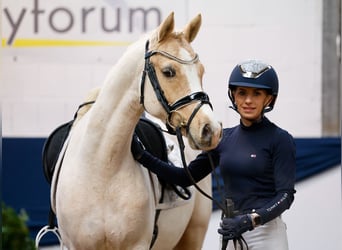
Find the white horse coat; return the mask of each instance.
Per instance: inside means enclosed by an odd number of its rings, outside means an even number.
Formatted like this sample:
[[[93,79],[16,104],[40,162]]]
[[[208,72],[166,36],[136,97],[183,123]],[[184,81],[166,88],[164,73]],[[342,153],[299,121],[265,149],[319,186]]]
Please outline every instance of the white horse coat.
[[[69,250],[104,250],[111,249],[144,250],[149,249],[153,233],[156,205],[154,191],[149,172],[133,159],[130,149],[134,128],[145,108],[148,113],[164,122],[168,120],[175,127],[187,121],[197,104],[196,100],[192,103],[183,106],[170,118],[157,99],[147,76],[143,94],[140,88],[141,76],[144,66],[145,41],[149,38],[151,50],[164,51],[183,60],[189,60],[195,56],[189,44],[195,37],[200,27],[201,19],[200,14],[186,26],[183,32],[173,32],[174,23],[173,12],[157,29],[148,36],[131,45],[126,52],[109,73],[93,105],[73,127],[69,135],[64,156],[59,158],[60,171],[55,171],[52,182],[57,184],[51,191],[52,206],[56,214],[59,228],[63,242]],[[195,193],[186,205],[162,211],[158,220],[159,235],[152,249],[201,249],[211,210],[211,202]],[[157,53],[150,58],[166,98],[172,103],[185,96],[202,90],[202,81],[203,68],[199,61],[193,64],[182,64]],[[212,149],[218,144],[222,129],[220,123],[216,121],[209,105],[203,105],[195,115],[188,131],[191,135],[190,146],[204,150]],[[202,181],[202,188],[211,194],[210,177]],[[144,93],[144,104],[140,103],[140,98]],[[187,136],[185,129],[181,131]]]

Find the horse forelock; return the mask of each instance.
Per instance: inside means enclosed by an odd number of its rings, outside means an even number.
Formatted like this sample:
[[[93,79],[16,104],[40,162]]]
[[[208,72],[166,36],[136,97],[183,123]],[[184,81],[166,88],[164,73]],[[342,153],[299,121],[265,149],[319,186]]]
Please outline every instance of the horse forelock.
[[[175,31],[166,35],[163,40],[159,41],[158,42],[157,30],[150,38],[150,50],[160,50],[165,51],[177,57],[179,57],[179,56],[178,52],[180,48],[183,48],[187,50],[193,58],[195,55],[195,53],[190,43],[187,41],[183,31]]]
[[[181,97],[197,91],[202,91],[202,79],[204,72],[204,68],[202,64],[199,60],[189,64],[183,64],[162,55],[157,54],[151,57],[150,59],[156,69],[156,73],[162,87],[165,91],[165,95],[169,102],[172,103]],[[158,45],[151,49],[165,52],[184,61],[191,61],[197,56],[190,43],[184,38],[184,34],[181,32],[173,32],[168,35],[168,38],[157,44]],[[162,72],[168,69],[174,69],[177,78],[168,78],[164,76]],[[172,90],[168,92],[168,88],[172,88]]]

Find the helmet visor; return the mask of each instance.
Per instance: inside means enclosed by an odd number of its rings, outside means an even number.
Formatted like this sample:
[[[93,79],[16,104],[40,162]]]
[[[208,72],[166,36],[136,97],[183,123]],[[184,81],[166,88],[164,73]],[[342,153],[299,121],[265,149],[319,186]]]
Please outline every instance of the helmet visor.
[[[249,87],[263,89],[267,89],[271,90],[271,87],[269,86],[267,86],[263,84],[257,84],[253,82],[254,83],[244,82],[232,82],[228,85],[238,87],[238,86],[243,87]]]

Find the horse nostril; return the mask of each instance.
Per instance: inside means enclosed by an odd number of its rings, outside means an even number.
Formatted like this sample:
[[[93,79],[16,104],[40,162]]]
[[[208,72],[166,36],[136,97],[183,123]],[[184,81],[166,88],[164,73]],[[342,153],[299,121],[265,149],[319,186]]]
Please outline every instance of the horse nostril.
[[[204,140],[205,141],[210,141],[211,139],[212,134],[212,130],[209,124],[207,124],[203,127],[202,132],[202,137]]]

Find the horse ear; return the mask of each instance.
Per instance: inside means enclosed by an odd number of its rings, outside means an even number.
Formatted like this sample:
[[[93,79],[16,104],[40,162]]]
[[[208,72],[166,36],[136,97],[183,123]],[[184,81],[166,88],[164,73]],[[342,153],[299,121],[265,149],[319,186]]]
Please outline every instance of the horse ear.
[[[186,40],[190,43],[194,40],[197,35],[201,25],[201,14],[199,14],[189,22],[184,29],[183,33],[184,33]]]
[[[167,18],[160,24],[158,31],[158,42],[161,42],[164,38],[168,37],[166,36],[172,32],[173,32],[174,26],[174,12],[171,12]]]

